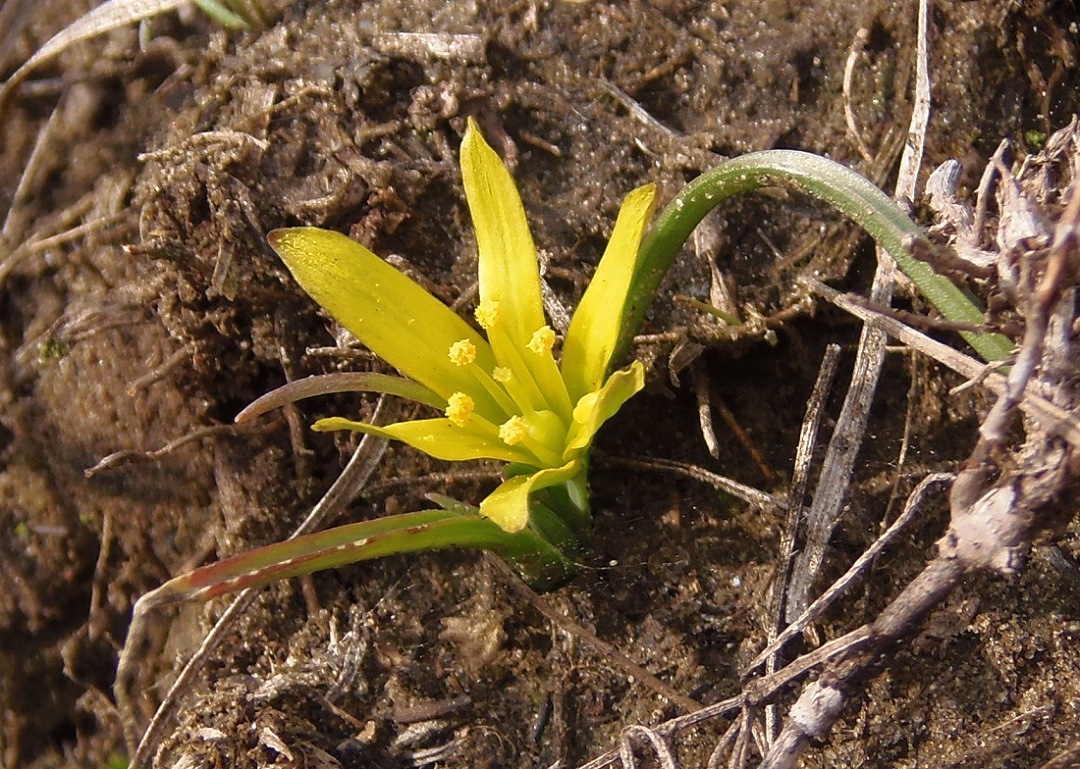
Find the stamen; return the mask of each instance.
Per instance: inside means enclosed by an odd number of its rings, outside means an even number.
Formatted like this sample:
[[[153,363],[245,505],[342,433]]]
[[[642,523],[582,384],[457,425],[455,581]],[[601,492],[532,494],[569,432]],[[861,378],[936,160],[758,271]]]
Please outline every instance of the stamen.
[[[492,379],[502,384],[508,383],[512,378],[512,373],[509,368],[500,366],[493,369],[492,374]]]
[[[452,344],[449,349],[449,358],[453,364],[460,367],[470,365],[475,361],[476,355],[476,348],[474,344],[467,339],[462,339]]]
[[[499,438],[509,446],[513,446],[524,440],[528,435],[528,429],[525,420],[520,416],[513,416],[499,427]]]
[[[550,353],[553,347],[556,337],[555,333],[550,326],[546,325],[535,331],[527,347],[534,353],[538,355],[544,355]]]
[[[464,392],[455,392],[449,396],[448,403],[445,413],[448,420],[455,426],[461,428],[465,427],[468,423],[472,415],[475,408],[475,404],[472,398]]]
[[[498,301],[492,300],[487,300],[479,303],[475,311],[475,317],[480,326],[486,330],[493,328],[500,321],[501,311]]]

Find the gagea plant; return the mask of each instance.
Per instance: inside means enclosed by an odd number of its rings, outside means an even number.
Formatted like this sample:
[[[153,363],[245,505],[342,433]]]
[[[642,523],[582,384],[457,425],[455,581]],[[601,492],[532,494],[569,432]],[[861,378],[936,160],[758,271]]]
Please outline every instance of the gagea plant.
[[[643,387],[644,371],[639,361],[610,374],[613,364],[624,354],[674,256],[706,213],[731,196],[765,186],[785,185],[818,197],[855,219],[886,249],[945,318],[977,326],[983,313],[961,290],[910,254],[910,244],[926,236],[885,194],[861,176],[834,162],[805,152],[779,150],[754,153],[726,162],[692,182],[669,204],[646,235],[655,197],[653,184],[635,189],[624,201],[607,248],[561,342],[545,318],[537,257],[518,192],[508,171],[470,119],[461,148],[462,179],[477,238],[479,299],[473,326],[393,266],[342,234],[310,227],[274,230],[267,238],[303,289],[341,324],[403,376],[368,373],[327,375],[290,384],[259,399],[237,417],[240,422],[302,397],[346,390],[377,391],[428,405],[437,415],[380,427],[341,416],[317,421],[314,430],[351,430],[384,436],[446,461],[486,459],[504,462],[504,481],[476,507],[435,495],[442,507],[343,526],[241,554],[172,579],[140,600],[137,615],[162,604],[204,599],[275,580],[390,554],[455,547],[487,549],[507,558],[534,584],[547,587],[574,572],[574,556],[588,536],[590,523],[587,477],[590,447],[599,428]],[[1012,343],[999,334],[966,331],[961,334],[988,360],[1003,360]]]
[[[626,197],[604,254],[561,342],[544,317],[538,259],[519,195],[507,169],[470,120],[461,148],[462,177],[477,240],[479,300],[473,326],[393,266],[342,234],[309,227],[274,230],[267,238],[304,290],[367,347],[403,375],[328,375],[289,385],[260,398],[237,417],[241,422],[299,397],[342,390],[375,391],[403,397],[432,408],[433,416],[380,427],[338,416],[314,423],[314,430],[353,430],[401,441],[436,458],[449,461],[486,459],[504,462],[504,480],[476,507],[439,497],[444,507],[380,518],[301,537],[227,559],[173,579],[141,599],[151,605],[206,598],[290,576],[393,553],[453,547],[485,548],[509,559],[532,583],[546,587],[574,571],[573,557],[588,534],[590,522],[587,476],[590,448],[598,430],[644,383],[644,368],[639,362],[609,374],[629,313],[628,298],[641,255],[640,243],[656,197],[654,185],[643,186]]]

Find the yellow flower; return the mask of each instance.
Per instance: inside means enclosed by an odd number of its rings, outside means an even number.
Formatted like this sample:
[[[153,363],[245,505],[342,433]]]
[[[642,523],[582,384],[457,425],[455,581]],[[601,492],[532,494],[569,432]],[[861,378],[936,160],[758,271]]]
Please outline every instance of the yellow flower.
[[[344,235],[315,228],[291,228],[270,232],[269,241],[307,293],[368,347],[409,379],[408,389],[414,399],[441,407],[445,417],[408,421],[381,427],[342,418],[322,419],[313,426],[317,430],[350,429],[394,438],[440,459],[455,461],[485,458],[512,463],[512,475],[481,503],[480,511],[507,532],[519,531],[529,523],[529,497],[543,489],[566,488],[560,499],[575,507],[567,517],[587,516],[585,476],[589,448],[599,427],[644,385],[644,371],[639,361],[609,376],[613,352],[619,338],[640,243],[656,195],[653,184],[639,188],[626,197],[602,259],[563,339],[561,363],[552,355],[556,337],[544,315],[537,257],[521,201],[509,172],[470,121],[460,150],[464,186],[477,237],[480,299],[475,315],[482,334],[402,273]]]

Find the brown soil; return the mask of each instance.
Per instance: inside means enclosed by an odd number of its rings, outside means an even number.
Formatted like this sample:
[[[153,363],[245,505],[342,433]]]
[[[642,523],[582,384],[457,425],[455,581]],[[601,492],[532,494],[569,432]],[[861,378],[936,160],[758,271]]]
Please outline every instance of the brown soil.
[[[76,45],[26,81],[0,115],[0,210],[9,211],[0,249],[0,755],[7,767],[122,766],[124,748],[110,687],[134,599],[196,564],[284,538],[336,476],[353,445],[303,429],[315,416],[369,410],[372,400],[326,399],[304,404],[300,421],[266,418],[252,429],[221,429],[156,458],[141,455],[206,426],[226,425],[247,401],[291,378],[365,363],[358,351],[335,353],[327,325],[265,244],[266,231],[299,222],[347,231],[382,255],[398,255],[450,303],[470,286],[476,259],[455,157],[467,114],[476,116],[514,170],[553,288],[572,307],[628,190],[649,180],[662,183],[666,198],[721,157],[781,146],[821,152],[888,182],[911,111],[915,23],[911,3],[779,2],[336,2],[279,4],[264,31],[228,34],[194,11],[155,19],[151,44],[138,53],[133,27]],[[824,344],[852,344],[858,327],[837,313],[791,314],[770,345],[760,333],[735,339],[672,295],[709,299],[710,260],[715,258],[745,317],[803,306],[794,278],[811,270],[844,287],[863,289],[873,259],[868,245],[830,215],[798,198],[760,196],[725,207],[713,221],[716,243],[680,259],[644,331],[701,344],[705,353],[674,387],[667,373],[673,340],[638,351],[652,362],[652,384],[602,436],[592,478],[598,535],[584,573],[546,599],[676,689],[704,703],[739,692],[741,667],[761,645],[781,519],[670,473],[628,471],[621,457],[646,456],[689,463],[781,492]],[[159,766],[573,766],[610,748],[626,725],[658,723],[679,710],[573,634],[546,621],[478,554],[442,553],[359,565],[266,589],[189,694],[159,758]],[[806,766],[1041,766],[1080,733],[1080,572],[1037,555],[1018,580],[972,579],[935,617],[931,627],[869,686],[865,698],[808,757]],[[973,0],[934,8],[931,72],[935,90],[924,168],[958,157],[970,187],[1003,136],[1030,147],[1078,111],[1077,12],[1070,2]],[[966,457],[983,403],[933,368],[895,355],[877,400],[849,514],[835,535],[834,575],[874,538],[892,492]],[[922,567],[946,521],[943,500],[817,630],[826,639],[868,620]],[[357,519],[416,507],[430,490],[478,501],[491,477],[425,480],[442,466],[392,447],[374,485],[348,512]],[[141,677],[143,720],[222,607],[163,612]],[[9,74],[46,39],[85,10],[80,3],[5,1],[0,12],[0,74]],[[689,383],[697,375],[734,415],[764,459],[759,462],[719,423],[720,459],[706,452]],[[877,165],[864,164],[845,129],[842,90],[845,62],[860,26],[870,33],[855,68],[851,104]],[[681,766],[703,767],[726,723],[695,729],[678,742]],[[450,54],[437,55],[400,31],[458,34]],[[913,432],[906,465],[895,466],[909,409]],[[88,477],[84,470],[122,450],[133,455]]]

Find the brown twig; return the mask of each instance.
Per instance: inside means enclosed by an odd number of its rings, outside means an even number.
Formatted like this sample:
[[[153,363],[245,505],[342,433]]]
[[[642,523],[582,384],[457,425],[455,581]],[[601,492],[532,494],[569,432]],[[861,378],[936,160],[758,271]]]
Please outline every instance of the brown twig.
[[[623,669],[626,673],[669,701],[691,712],[702,709],[700,703],[675,689],[658,678],[610,644],[604,641],[572,619],[554,608],[551,604],[528,586],[514,570],[500,559],[485,553],[485,558],[502,577],[509,588],[555,625],[587,644],[607,660]]]

